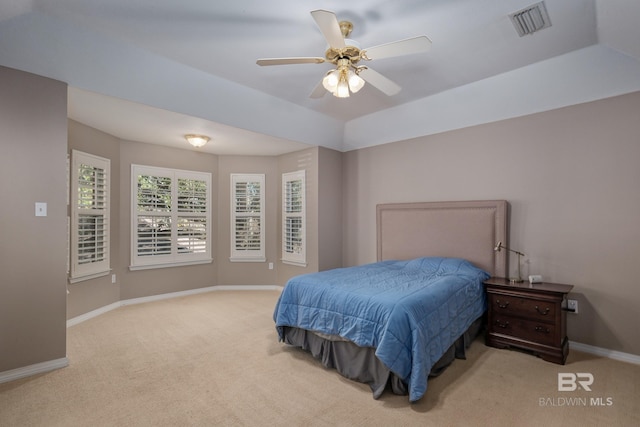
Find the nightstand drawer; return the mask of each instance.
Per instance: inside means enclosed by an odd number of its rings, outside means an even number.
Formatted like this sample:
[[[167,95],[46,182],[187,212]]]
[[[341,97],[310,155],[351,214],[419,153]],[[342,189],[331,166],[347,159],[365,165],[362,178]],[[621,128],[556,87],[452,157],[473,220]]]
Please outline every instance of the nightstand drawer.
[[[512,314],[533,319],[537,319],[541,321],[554,322],[557,306],[556,302],[533,299],[501,294],[497,294],[489,293],[489,303],[496,317],[502,314]]]
[[[525,319],[509,316],[505,316],[495,315],[493,322],[489,326],[489,334],[498,334],[516,337],[520,339],[544,345],[553,346],[558,345],[556,337],[556,326],[552,324],[543,323],[532,320]]]

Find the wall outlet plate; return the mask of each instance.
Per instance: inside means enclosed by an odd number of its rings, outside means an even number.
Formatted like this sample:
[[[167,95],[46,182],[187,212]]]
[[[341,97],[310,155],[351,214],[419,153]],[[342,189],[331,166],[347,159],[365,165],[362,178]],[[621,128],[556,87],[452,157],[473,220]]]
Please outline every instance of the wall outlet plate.
[[[577,314],[578,312],[578,302],[577,300],[569,299],[567,301],[567,311]]]
[[[46,217],[47,215],[47,203],[45,202],[35,202],[35,216]]]

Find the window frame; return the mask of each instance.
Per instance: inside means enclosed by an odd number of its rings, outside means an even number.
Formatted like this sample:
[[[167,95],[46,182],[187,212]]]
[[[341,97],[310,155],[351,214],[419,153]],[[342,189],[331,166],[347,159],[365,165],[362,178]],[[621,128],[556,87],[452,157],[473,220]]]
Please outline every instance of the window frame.
[[[282,174],[282,248],[281,261],[286,264],[307,267],[306,252],[306,245],[307,241],[306,232],[307,225],[306,220],[306,170],[301,170]],[[288,220],[298,218],[300,222],[299,241],[300,251],[296,253],[287,250],[290,242],[289,235]],[[300,211],[290,212],[289,204],[289,197],[287,189],[288,184],[295,181],[300,181]]]
[[[111,194],[111,164],[110,159],[105,158],[77,150],[72,150],[70,166],[70,212],[69,237],[70,241],[69,248],[69,283],[75,283],[108,275],[111,271],[110,260],[111,226],[110,222]],[[94,238],[94,242],[102,239],[102,257],[99,261],[91,262],[81,262],[82,250],[79,243],[80,237],[81,216],[101,218],[101,226],[102,232],[99,237]],[[92,190],[93,195],[90,203],[95,205],[91,208],[82,208],[80,198],[81,189],[79,165],[85,165],[91,168],[103,171],[101,191]],[[96,192],[105,194],[102,196],[96,196]],[[89,185],[85,185],[84,189],[89,189]],[[102,207],[95,207],[96,203]]]
[[[130,231],[131,239],[130,248],[131,252],[130,271],[139,270],[211,263],[212,259],[212,195],[212,174],[207,172],[192,171],[135,164],[131,164],[131,226]],[[140,176],[146,176],[169,179],[169,191],[164,193],[170,197],[169,207],[154,209],[140,209],[138,197],[138,181]],[[150,250],[159,252],[148,256],[140,253],[140,236],[139,221],[141,217],[146,217],[148,221],[166,222],[169,226],[168,233],[157,232],[149,233],[152,241],[160,239],[169,239],[168,247],[159,248],[157,244],[149,246]],[[179,225],[185,220],[192,219],[195,223],[204,221],[204,249],[195,253],[184,251],[184,247],[180,246],[179,241],[181,239]],[[187,193],[180,191],[180,180],[204,181],[206,188],[204,192],[205,200],[204,211],[182,211],[180,201],[185,199]]]
[[[266,262],[265,242],[266,238],[265,215],[265,174],[230,173],[230,255],[229,260],[232,262]],[[241,218],[258,218],[260,231],[259,246],[257,249],[238,249],[238,238],[237,220]],[[245,183],[258,182],[260,190],[259,199],[260,212],[251,212],[248,208],[243,211],[238,209],[237,198],[236,196],[237,184]]]

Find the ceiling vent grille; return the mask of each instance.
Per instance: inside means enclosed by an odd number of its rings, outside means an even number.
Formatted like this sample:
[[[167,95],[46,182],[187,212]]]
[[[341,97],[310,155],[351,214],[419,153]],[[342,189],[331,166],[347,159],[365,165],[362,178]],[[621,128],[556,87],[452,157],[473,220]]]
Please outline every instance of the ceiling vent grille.
[[[551,22],[548,15],[544,2],[539,2],[524,9],[511,14],[509,16],[520,37],[532,34],[540,30],[551,26]]]

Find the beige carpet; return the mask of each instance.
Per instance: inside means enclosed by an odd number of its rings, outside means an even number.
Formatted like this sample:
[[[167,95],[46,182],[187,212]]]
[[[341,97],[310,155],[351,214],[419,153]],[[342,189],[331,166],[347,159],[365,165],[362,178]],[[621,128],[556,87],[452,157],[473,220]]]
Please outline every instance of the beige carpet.
[[[279,293],[272,291],[222,291],[162,301],[123,307],[68,329],[68,368],[0,385],[0,426],[211,426],[215,425],[262,426],[426,426],[640,426],[640,367],[572,351],[565,366],[555,365],[521,352],[487,348],[481,338],[472,344],[467,360],[458,360],[440,377],[430,380],[426,396],[416,404],[409,404],[407,397],[386,393],[378,400],[373,400],[367,386],[343,378],[334,371],[325,369],[308,354],[278,342],[271,314]],[[558,392],[557,377],[558,372],[594,374],[592,391]]]

